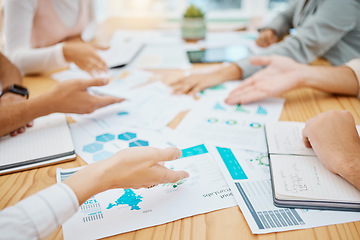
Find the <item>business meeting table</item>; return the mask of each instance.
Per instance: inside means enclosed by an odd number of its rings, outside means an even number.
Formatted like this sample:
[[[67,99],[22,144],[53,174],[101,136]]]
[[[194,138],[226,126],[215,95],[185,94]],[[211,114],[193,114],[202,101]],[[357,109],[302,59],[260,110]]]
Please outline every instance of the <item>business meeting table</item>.
[[[189,239],[200,240],[213,240],[260,239],[293,239],[319,240],[328,239],[360,239],[360,221],[308,229],[258,235],[253,235],[239,207],[233,207],[182,219],[165,224],[109,237],[109,239],[128,240],[132,239],[143,240],[185,240]],[[279,121],[299,121],[304,122],[320,113],[332,110],[349,110],[353,115],[357,124],[360,125],[360,102],[356,97],[336,96],[310,89],[304,88],[281,95],[286,101]],[[0,210],[13,205],[25,198],[51,185],[56,183],[56,168],[71,168],[86,165],[86,163],[78,156],[75,161],[0,176]],[[157,23],[153,21],[110,19],[103,24],[104,31],[110,33],[117,29],[148,29],[154,27]],[[47,75],[24,77],[24,84],[29,90],[32,98],[37,96],[55,86],[58,83]],[[177,70],[155,70],[156,78],[160,76],[167,84],[183,76],[183,71]],[[174,129],[186,114],[185,112],[180,114],[168,125]],[[48,239],[63,239],[62,229],[58,228]],[[196,70],[208,65],[194,65]],[[321,60],[315,64],[324,64]]]

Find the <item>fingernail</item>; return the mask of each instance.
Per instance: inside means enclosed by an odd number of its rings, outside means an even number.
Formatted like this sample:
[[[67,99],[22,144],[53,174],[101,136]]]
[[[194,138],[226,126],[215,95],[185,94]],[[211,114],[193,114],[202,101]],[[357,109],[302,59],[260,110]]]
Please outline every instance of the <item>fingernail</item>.
[[[176,158],[180,158],[182,155],[182,151],[179,149],[177,149],[177,153]]]
[[[103,78],[103,83],[106,84],[110,81],[109,80],[108,78]]]

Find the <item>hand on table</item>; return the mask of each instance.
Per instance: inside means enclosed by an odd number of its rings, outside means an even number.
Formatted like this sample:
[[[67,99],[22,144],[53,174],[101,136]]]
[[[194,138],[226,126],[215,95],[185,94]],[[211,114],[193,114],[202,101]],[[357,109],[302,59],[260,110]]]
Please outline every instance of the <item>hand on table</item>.
[[[187,94],[194,95],[198,92],[204,89],[214,86],[218,85],[226,81],[233,80],[237,80],[242,78],[242,71],[235,63],[231,63],[222,66],[210,72],[199,74],[193,74],[187,77],[180,79],[176,82],[173,83],[169,86],[173,87],[175,94]]]
[[[107,106],[111,104],[119,103],[125,100],[120,98],[109,96],[95,96],[88,93],[87,88],[94,86],[103,86],[108,84],[109,79],[93,79],[89,80],[81,79],[76,80],[71,80],[59,83],[52,91],[48,93],[50,104],[52,104],[54,108],[55,112],[70,113],[77,113],[81,114],[86,113],[90,113],[94,111],[99,108]]]
[[[360,175],[360,138],[356,129],[354,118],[349,111],[331,111],[320,114],[313,118],[307,121],[302,133],[305,146],[309,148],[312,147],[320,160],[330,171],[343,177],[358,188],[360,189],[360,180],[358,176]]]
[[[158,184],[167,183],[174,183],[190,175],[184,171],[175,171],[167,168],[160,163],[165,161],[169,161],[177,159],[181,156],[181,150],[174,148],[161,149],[150,147],[134,147],[120,151],[108,159],[89,165],[63,182],[73,189],[79,200],[80,204],[82,203],[95,194],[113,188],[132,188],[136,189],[153,186]],[[89,180],[88,176],[92,176],[91,180]]]
[[[1,98],[0,105],[2,106],[6,106],[21,102],[28,100],[26,99],[22,96],[14,93],[5,93]],[[17,135],[25,132],[27,126],[28,127],[32,127],[33,125],[33,121],[31,121],[24,126],[22,126],[15,130],[11,132],[10,131],[10,136],[17,136]]]
[[[261,30],[259,35],[257,39],[256,40],[256,44],[260,47],[266,48],[267,47],[277,42],[278,42],[278,38],[274,30],[270,29],[265,29]]]
[[[185,94],[194,95],[202,90],[210,87],[215,86],[223,82],[224,81],[215,74],[211,73],[207,73],[203,74],[193,74],[189,76],[185,77],[170,85],[173,89],[174,94]]]
[[[88,43],[78,40],[69,40],[64,43],[63,49],[64,57],[67,62],[73,62],[81,69],[87,72],[92,75],[96,74],[100,74],[103,72],[107,72],[107,66],[104,60],[97,54],[96,50],[106,50],[108,47],[102,47],[93,43]]]
[[[276,56],[265,56],[263,57],[255,57],[250,60],[251,64],[259,66],[267,66],[266,68],[259,71],[248,78],[242,81],[238,87],[232,91],[226,99],[225,102],[229,104],[244,104],[264,99],[268,97],[275,96],[286,92],[301,86],[303,78],[301,74],[304,68],[309,67],[298,63],[288,57]]]

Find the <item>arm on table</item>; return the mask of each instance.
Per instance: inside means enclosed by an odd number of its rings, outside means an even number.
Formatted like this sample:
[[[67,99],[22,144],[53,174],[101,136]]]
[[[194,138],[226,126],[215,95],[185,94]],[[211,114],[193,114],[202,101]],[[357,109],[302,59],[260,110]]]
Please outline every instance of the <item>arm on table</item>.
[[[119,98],[107,96],[101,96],[101,97],[92,95],[87,92],[87,88],[93,86],[102,86],[108,83],[108,79],[94,79],[90,80],[72,80],[59,83],[53,90],[38,97],[22,102],[0,107],[0,125],[2,126],[0,130],[0,137],[24,125],[33,119],[56,112],[65,113],[90,113],[97,109],[114,103],[118,103],[124,100]]]
[[[137,147],[123,150],[106,160],[89,165],[66,179],[63,183],[54,185],[20,202],[16,205],[8,208],[0,212],[0,239],[38,239],[46,237],[78,211],[79,206],[89,198],[96,194],[112,188],[138,188],[147,187],[158,184],[178,181],[189,176],[187,172],[171,170],[158,163],[160,162],[169,161],[177,159],[181,156],[181,151],[175,148],[161,149],[149,147]]]
[[[239,86],[230,93],[226,100],[227,104],[244,104],[255,101],[261,100],[265,98],[275,96],[300,87],[311,87],[326,92],[338,94],[357,95],[359,91],[359,82],[352,69],[346,66],[311,66],[298,63],[290,58],[278,56],[267,56],[263,57],[255,57],[250,60],[252,64],[260,66],[267,66],[267,67],[241,82]]]

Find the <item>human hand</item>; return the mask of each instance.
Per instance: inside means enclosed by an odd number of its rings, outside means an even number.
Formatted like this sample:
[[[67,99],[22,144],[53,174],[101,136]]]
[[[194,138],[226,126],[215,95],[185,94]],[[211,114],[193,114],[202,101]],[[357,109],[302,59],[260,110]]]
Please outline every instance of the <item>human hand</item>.
[[[89,165],[82,170],[68,178],[63,182],[73,189],[79,200],[80,204],[84,202],[93,195],[106,190],[116,188],[132,188],[136,189],[155,185],[163,183],[174,183],[190,175],[184,171],[175,171],[167,168],[160,163],[165,161],[169,161],[177,159],[181,156],[181,150],[174,148],[161,149],[150,147],[135,147],[125,149],[117,153],[108,159]]]
[[[14,104],[28,100],[24,98],[24,97],[14,93],[5,93],[1,98],[0,105],[2,106],[6,106]],[[15,130],[11,132],[10,131],[10,136],[17,136],[17,135],[25,132],[27,126],[28,127],[32,127],[33,125],[33,121],[31,121],[26,124],[27,125],[22,126]]]
[[[194,95],[198,92],[204,89],[214,86],[218,85],[228,80],[234,80],[241,79],[242,75],[242,71],[236,64],[232,63],[225,66],[223,66],[217,69],[210,72],[198,74],[193,74],[178,80],[178,81],[169,85],[172,87],[175,94],[187,94]]]
[[[193,74],[191,75],[178,80],[178,81],[171,84],[170,85],[173,89],[174,94],[179,94],[177,95],[184,94],[194,95],[198,92],[209,87],[215,86],[223,82],[222,81],[221,79],[215,75],[210,73],[201,73],[199,74]]]
[[[330,171],[343,177],[358,188],[360,187],[360,181],[356,183],[353,178],[355,176],[359,176],[360,164],[360,140],[353,117],[349,111],[332,111],[328,112],[322,113],[308,120],[302,133],[305,146],[309,148],[312,147],[319,159]]]
[[[72,80],[61,82],[51,91],[47,93],[47,97],[51,103],[51,105],[54,109],[55,112],[70,113],[80,113],[78,114],[90,113],[94,111],[99,108],[107,106],[111,104],[118,103],[125,100],[120,98],[109,96],[95,96],[88,93],[87,88],[94,86],[103,86],[108,84],[108,79],[93,79],[89,80],[81,79],[76,80]]]
[[[268,97],[275,96],[286,92],[304,85],[304,79],[302,74],[309,66],[295,62],[295,61],[287,57],[277,56],[266,56],[262,57],[255,57],[249,60],[252,65],[263,66],[269,65],[266,68],[259,71],[248,78],[242,81],[238,87],[232,91],[226,99],[225,102],[232,105],[235,104],[244,104],[264,99]]]
[[[81,69],[87,71],[90,75],[99,74],[103,72],[107,72],[107,66],[104,60],[98,55],[96,51],[97,49],[106,51],[107,47],[102,47],[93,43],[86,43],[82,41],[78,40],[71,40],[64,43],[63,50],[64,57],[67,62],[73,62]]]
[[[260,47],[266,48],[267,47],[277,42],[278,40],[278,38],[274,30],[270,29],[265,29],[261,30],[259,35],[257,39],[256,40],[256,44]]]

